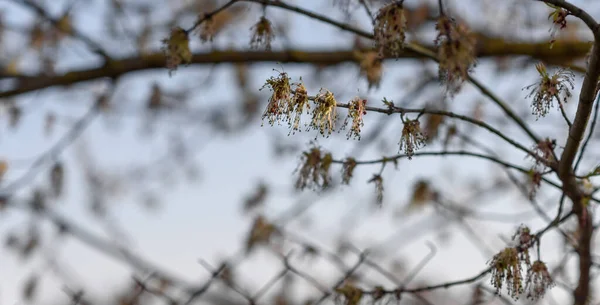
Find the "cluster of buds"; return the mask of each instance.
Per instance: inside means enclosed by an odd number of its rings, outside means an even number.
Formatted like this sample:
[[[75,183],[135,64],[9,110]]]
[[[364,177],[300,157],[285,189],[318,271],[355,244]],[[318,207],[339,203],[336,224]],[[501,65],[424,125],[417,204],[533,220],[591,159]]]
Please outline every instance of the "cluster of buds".
[[[574,73],[568,70],[560,69],[552,75],[548,73],[544,64],[540,63],[535,66],[541,77],[539,81],[524,88],[532,91],[526,96],[528,98],[533,96],[532,112],[537,118],[545,116],[553,105],[553,100],[556,99],[559,104],[566,103],[571,96],[571,92],[574,88]],[[561,94],[565,94],[564,95],[561,100]]]
[[[475,37],[464,24],[458,24],[452,19],[443,14],[438,20],[436,26],[438,33],[435,42],[438,48],[439,71],[440,77],[445,83],[447,91],[452,95],[459,91],[463,83],[468,77],[469,73],[476,63],[476,41]]]
[[[519,256],[519,252],[517,248],[509,247],[495,255],[489,263],[492,275],[491,283],[496,289],[498,294],[506,282],[509,295],[516,300],[522,294],[524,290],[522,274],[522,265]]]
[[[271,50],[271,43],[275,36],[273,28],[271,22],[267,18],[263,16],[251,29],[253,31],[253,35],[250,42],[250,47],[253,49],[258,49],[262,47],[266,50]]]
[[[306,88],[302,82],[298,83],[295,83],[296,88],[293,92],[293,96],[291,102],[291,110],[294,114],[293,121],[290,117],[290,126],[291,128],[290,133],[295,133],[295,131],[300,131],[300,120],[305,107],[308,115],[308,110],[310,109],[308,92]]]
[[[403,149],[409,160],[411,159],[417,149],[423,147],[426,143],[427,138],[425,134],[421,131],[419,119],[412,120],[403,118],[403,126],[402,135],[399,143],[401,151]]]
[[[379,56],[383,58],[385,56],[384,52],[387,51],[393,56],[397,56],[400,52],[402,50],[406,35],[407,20],[403,6],[403,0],[396,0],[380,9],[375,19],[374,33],[376,44],[379,51]]]
[[[303,151],[301,164],[297,170],[298,177],[294,186],[301,191],[307,187],[315,189],[325,189],[330,185],[331,179],[329,171],[333,160],[331,153],[324,153],[317,147],[313,147],[310,151],[304,152]]]
[[[366,107],[367,100],[356,97],[349,103],[348,111],[348,115],[343,124],[342,129],[343,129],[347,126],[350,119],[352,120],[352,124],[347,134],[347,139],[354,138],[360,140],[360,136],[361,128],[364,126],[363,117],[367,112],[365,107]]]
[[[262,119],[268,118],[269,124],[274,125],[275,121],[279,123],[283,120],[288,120],[289,118],[290,110],[294,108],[291,102],[291,96],[292,92],[290,80],[286,72],[281,72],[278,77],[270,77],[265,84],[260,90],[262,90],[266,87],[269,87],[272,92],[272,94],[268,101],[267,108],[263,114]]]
[[[309,98],[307,90],[302,82],[296,83],[290,83],[290,79],[285,72],[281,72],[278,77],[272,77],[267,80],[265,85],[261,89],[261,90],[268,86],[272,92],[267,108],[263,114],[262,119],[268,118],[269,123],[273,126],[276,121],[279,125],[282,121],[286,121],[290,128],[290,134],[300,131],[301,117],[304,111],[310,109]],[[292,91],[292,86],[296,87]]]
[[[177,27],[172,29],[171,33],[168,39],[162,39],[163,46],[163,50],[166,55],[166,65],[169,70],[169,74],[176,70],[179,65],[183,63],[187,63],[191,62],[192,54],[190,50],[188,33],[184,29]]]

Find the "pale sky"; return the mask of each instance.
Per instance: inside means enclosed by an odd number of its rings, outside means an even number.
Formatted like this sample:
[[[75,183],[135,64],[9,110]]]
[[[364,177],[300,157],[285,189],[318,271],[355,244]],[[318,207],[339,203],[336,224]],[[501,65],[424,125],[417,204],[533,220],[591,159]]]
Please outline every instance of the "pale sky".
[[[189,132],[201,173],[199,182],[177,184],[158,189],[163,203],[156,214],[141,207],[136,196],[124,196],[111,203],[110,215],[127,234],[133,250],[159,266],[190,281],[208,276],[197,259],[203,259],[215,265],[238,250],[251,222],[239,212],[243,199],[261,178],[279,188],[267,201],[266,216],[275,217],[298,201],[289,195],[294,179],[291,174],[297,165],[297,158],[290,158],[272,167],[272,133],[278,133],[288,140],[297,139],[304,149],[316,133],[303,133],[288,139],[286,127],[261,126],[257,120],[251,129],[231,138],[213,137],[202,123]],[[444,220],[428,209],[402,218],[389,217],[395,207],[401,208],[407,203],[409,186],[420,177],[435,178],[438,186],[456,199],[468,197],[469,186],[464,179],[450,178],[444,174],[453,171],[458,177],[478,180],[483,175],[500,175],[497,166],[468,158],[417,158],[401,162],[399,171],[386,168],[384,212],[366,213],[372,209],[373,185],[365,183],[380,166],[359,167],[352,185],[312,206],[306,214],[313,217],[314,226],[306,230],[297,220],[288,228],[313,241],[333,247],[331,241],[349,227],[356,246],[363,248],[383,245],[388,256],[406,259],[410,268],[429,252],[425,241],[436,242],[438,253],[416,279],[432,276],[434,282],[460,279],[479,273],[489,258],[479,253],[458,228],[449,243],[440,244],[432,232],[439,231]],[[107,168],[118,169],[130,164],[148,164],[163,154],[165,148],[164,135],[145,140],[138,137],[140,119],[125,115],[119,122],[119,128],[112,131],[105,127],[114,122],[105,118],[96,119],[80,139],[63,153],[67,180],[66,195],[56,208],[63,215],[103,236],[105,232],[88,212],[85,193],[80,184],[81,172],[75,159],[77,150],[84,143],[97,162]],[[76,118],[82,116],[91,101],[85,85],[71,92],[51,89],[21,97],[27,105],[21,128],[15,132],[3,125],[0,135],[0,157],[9,161],[30,159],[56,142],[67,129],[59,124],[52,137],[43,137],[44,109],[50,108],[60,115]],[[58,248],[57,260],[69,270],[71,288],[85,287],[90,295],[100,296],[129,279],[132,270],[69,237]],[[173,77],[168,77],[166,69],[137,73],[121,80],[115,103],[126,99],[134,103],[145,102],[151,81],[156,81],[166,88],[191,87],[209,72],[208,66],[179,68]],[[286,20],[292,25],[293,46],[299,48],[348,48],[348,36],[329,26],[275,9],[269,9],[267,14],[275,22]],[[39,256],[25,263],[4,249],[0,249],[0,305],[20,304],[20,287],[32,270],[39,270],[44,263]],[[474,75],[513,105],[527,102],[520,88],[535,81],[535,70],[516,81],[513,76],[495,77],[489,63],[481,62]],[[196,91],[189,103],[201,110],[208,105],[234,101],[241,93],[233,90],[232,71],[223,65],[215,70],[213,87]],[[398,85],[415,69],[414,61],[388,62],[380,90],[371,91],[368,95],[375,106],[384,97],[398,102],[404,94]],[[249,291],[256,291],[278,271],[278,266],[263,258],[254,264],[244,263],[238,273]],[[485,238],[486,244],[497,252],[503,245],[502,238],[509,238],[518,224],[493,223],[473,220],[469,224]],[[325,74],[326,80],[335,79],[335,87],[352,84],[338,99],[345,100],[367,92],[367,81],[358,78],[358,69],[336,69]],[[484,211],[517,214],[531,209],[519,194],[507,194],[499,198],[486,198]],[[86,17],[75,20],[75,25],[86,33],[99,33],[102,14],[89,14],[102,8],[93,0],[94,5],[78,8]],[[346,140],[342,133],[337,139],[319,139],[318,143],[339,159],[347,156],[355,143]],[[39,300],[66,300],[62,287],[50,273],[45,273]],[[0,213],[0,231],[4,233],[29,220],[29,216],[13,212]],[[454,99],[453,111],[467,113],[479,93],[467,85],[467,91]],[[2,0],[0,6],[7,23],[18,24],[28,17],[23,10],[15,10],[11,0]],[[256,66],[251,87],[258,89],[279,65],[271,63]],[[311,0],[294,3],[320,13],[334,14],[334,9],[321,1]],[[284,64],[283,68],[294,79],[311,77],[310,70],[305,67]],[[515,163],[526,165],[528,161],[511,149],[499,152]],[[398,122],[386,129],[392,145],[398,142],[400,131]],[[22,175],[23,166],[14,169],[10,166],[5,182]],[[233,33],[240,38],[238,45],[242,48],[249,39],[249,31]],[[485,131],[477,130],[481,141],[491,143],[497,139]],[[70,66],[90,62],[74,54],[68,57]],[[523,142],[526,138],[514,128],[499,127]],[[82,43],[69,41],[63,52],[83,49]],[[378,115],[367,114],[365,133]],[[487,102],[484,110],[494,114],[499,109]],[[371,150],[362,155],[361,159],[380,157]],[[535,222],[526,222],[535,230],[542,226],[537,217]],[[108,48],[126,54],[126,48],[120,45]],[[358,11],[363,27],[368,24],[362,11]],[[316,196],[309,191],[301,195],[312,201]],[[558,119],[560,114],[552,113],[545,123]],[[44,183],[46,171],[42,171],[37,183]],[[343,223],[345,219],[354,219],[356,225]],[[546,125],[540,121],[531,124],[536,128]],[[395,146],[388,149],[390,155],[398,152]],[[281,48],[281,40],[275,40],[274,48]],[[310,93],[316,93],[319,87],[308,87]],[[549,192],[541,197],[551,198],[556,192]],[[7,45],[15,53],[20,47]],[[558,295],[565,295],[558,289],[553,290]],[[339,167],[334,167],[333,174],[339,173]],[[549,250],[548,260],[555,259]],[[574,113],[573,102],[568,111]],[[192,43],[199,50],[199,42]],[[548,207],[549,215],[555,211]]]

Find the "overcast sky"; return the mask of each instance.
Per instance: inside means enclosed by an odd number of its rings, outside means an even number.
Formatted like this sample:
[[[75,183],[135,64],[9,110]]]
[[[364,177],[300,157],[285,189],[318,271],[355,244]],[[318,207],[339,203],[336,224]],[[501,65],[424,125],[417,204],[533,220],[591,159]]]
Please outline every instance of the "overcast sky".
[[[136,196],[124,196],[111,203],[110,215],[126,233],[133,249],[158,265],[190,281],[206,277],[207,273],[198,262],[201,257],[216,266],[221,259],[237,252],[249,227],[249,220],[240,213],[243,198],[261,178],[279,188],[267,202],[266,214],[275,217],[304,197],[309,202],[317,197],[309,192],[295,198],[289,195],[293,180],[291,175],[297,164],[297,157],[272,165],[272,134],[278,133],[288,140],[286,127],[263,126],[257,120],[252,128],[240,135],[228,138],[212,136],[203,124],[182,128],[196,148],[195,158],[200,166],[201,177],[198,182],[180,183],[155,189],[164,203],[156,213],[145,210]],[[372,209],[373,186],[365,182],[380,166],[360,168],[352,186],[317,202],[305,213],[313,218],[314,226],[307,230],[299,220],[290,224],[290,229],[314,241],[333,247],[331,242],[344,230],[352,228],[355,244],[362,248],[382,245],[389,256],[404,258],[411,267],[430,251],[424,241],[434,241],[438,247],[438,254],[424,269],[420,276],[443,280],[460,279],[480,272],[489,258],[474,249],[469,239],[459,234],[447,243],[439,243],[431,232],[440,231],[445,221],[428,210],[399,218],[389,217],[394,208],[384,209],[385,213],[366,213]],[[151,163],[164,153],[166,145],[161,136],[143,140],[139,138],[140,116],[122,116],[119,121],[119,128],[112,131],[106,126],[115,122],[104,117],[97,118],[79,140],[64,152],[67,182],[66,195],[56,208],[62,214],[102,236],[107,234],[88,212],[86,194],[80,181],[82,173],[76,157],[78,149],[86,148],[98,163],[109,169],[119,169],[126,165]],[[84,114],[92,101],[87,91],[91,86],[80,86],[75,94],[52,89],[19,97],[27,109],[20,128],[13,132],[4,123],[0,135],[0,156],[10,163],[5,181],[19,177],[27,166],[11,168],[11,160],[29,160],[52,145],[69,129],[61,124],[50,138],[42,133],[45,109],[51,109],[62,117],[78,118]],[[438,178],[439,187],[454,193],[459,198],[470,189],[463,178],[445,178],[446,173],[453,172],[458,177],[476,179],[482,175],[502,175],[496,166],[471,159],[415,159],[409,162],[402,162],[398,171],[387,169],[385,173],[385,207],[404,207],[409,196],[408,189],[419,178]],[[131,269],[71,238],[59,243],[57,260],[69,270],[69,288],[87,288],[90,295],[102,295],[119,285],[131,275]],[[367,83],[359,79],[357,69],[336,69],[326,73],[326,80],[335,79],[336,89],[342,84],[353,84],[337,99],[348,100],[355,95],[368,95],[376,106],[383,97],[398,101],[404,94],[400,84],[416,67],[415,61],[388,62],[381,89],[367,93]],[[114,102],[143,103],[149,94],[149,83],[156,81],[166,88],[192,87],[202,75],[209,75],[209,66],[179,68],[173,77],[168,77],[166,69],[137,73],[120,81]],[[346,48],[350,46],[348,35],[326,25],[276,9],[269,9],[267,14],[275,23],[286,19],[292,27],[293,46],[299,48]],[[44,261],[38,257],[24,263],[13,254],[0,249],[0,305],[20,304],[20,287],[33,270],[44,269]],[[233,101],[242,94],[233,89],[232,71],[224,66],[214,69],[214,85],[209,89],[198,90],[190,102],[197,107]],[[534,71],[527,76],[527,84],[520,78],[496,76],[488,63],[482,61],[474,74],[505,98],[517,90],[519,99],[510,103],[526,103],[521,87],[534,81]],[[242,265],[240,275],[249,282],[248,290],[256,291],[277,271],[278,265],[264,260]],[[91,13],[102,9],[100,0],[90,5],[77,6],[75,25],[84,32],[100,38],[102,14]],[[490,223],[472,220],[471,224],[476,232],[486,232],[488,247],[497,251],[503,244],[500,234],[506,238],[514,232],[514,224]],[[531,209],[517,193],[476,202],[490,211],[517,213]],[[347,156],[354,144],[343,137],[336,139],[319,139],[319,144],[339,158]],[[3,0],[0,5],[8,24],[23,24],[29,17],[25,10],[15,8],[11,1]],[[44,277],[42,288],[43,299],[65,298],[61,285],[48,271]],[[7,232],[30,220],[28,216],[13,212],[0,214],[0,232]],[[257,66],[251,80],[257,91],[279,65],[274,63]],[[86,63],[89,58],[76,55],[84,46],[71,40],[63,50],[70,66]],[[295,4],[330,15],[335,13],[324,1],[306,0]],[[468,85],[467,92],[457,97],[454,102],[466,101],[464,107],[454,106],[457,112],[469,110],[477,93]],[[310,77],[312,71],[302,66],[282,65],[293,79]],[[397,143],[401,132],[397,124],[386,129],[393,144]],[[311,132],[295,136],[305,147],[315,134]],[[237,45],[244,46],[249,39],[249,31],[231,34],[241,37]],[[517,163],[527,164],[519,154],[500,151]],[[496,141],[484,131],[476,131],[484,142]],[[377,115],[367,114],[366,132]],[[111,45],[110,50],[126,52],[125,46]],[[491,113],[499,110],[488,102],[484,109]],[[379,156],[368,150],[361,158],[366,159]],[[524,139],[513,127],[508,134]],[[44,184],[45,170],[35,182]],[[281,40],[275,40],[274,48],[282,48]],[[8,45],[14,55],[19,47]],[[540,221],[531,223],[534,229],[541,226]],[[367,20],[361,17],[361,25],[367,26]],[[390,154],[397,153],[397,147],[391,147]],[[314,94],[319,88],[313,87],[308,90]],[[61,11],[57,5],[52,12]],[[364,17],[360,9],[356,14]]]

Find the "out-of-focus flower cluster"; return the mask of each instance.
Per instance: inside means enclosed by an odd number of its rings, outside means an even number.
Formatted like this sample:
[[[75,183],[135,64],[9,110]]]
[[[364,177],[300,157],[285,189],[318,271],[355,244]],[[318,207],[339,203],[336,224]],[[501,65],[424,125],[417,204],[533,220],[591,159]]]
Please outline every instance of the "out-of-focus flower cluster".
[[[407,20],[403,6],[403,0],[399,1],[394,1],[380,9],[375,19],[374,32],[376,45],[379,51],[379,57],[384,58],[386,50],[391,56],[397,56],[402,50],[406,35]]]
[[[253,49],[258,49],[262,47],[266,50],[271,50],[271,43],[275,36],[273,27],[271,23],[267,18],[263,16],[251,29],[253,31],[253,35],[250,42],[250,47]]]
[[[176,70],[179,65],[183,63],[189,63],[192,58],[192,54],[190,50],[188,33],[184,29],[177,27],[173,29],[172,28],[169,38],[162,40],[163,46],[163,50],[166,55],[166,65],[169,70],[169,74]]]
[[[444,15],[438,19],[436,26],[438,33],[435,42],[438,48],[439,72],[441,80],[445,83],[448,92],[451,96],[459,91],[463,83],[468,77],[469,73],[476,63],[476,41],[475,37],[463,23],[458,24],[452,19]]]
[[[552,19],[552,26],[549,31],[551,34],[550,47],[551,49],[555,41],[557,32],[567,27],[567,23],[566,18],[569,14],[568,11],[560,7],[547,3],[546,4],[554,10],[548,15],[548,19]]]
[[[315,146],[308,151],[302,153],[301,163],[298,169],[297,168],[298,176],[295,185],[297,189],[302,190],[308,187],[312,189],[325,189],[331,184],[330,168],[333,161],[332,153],[323,153],[319,147]]]

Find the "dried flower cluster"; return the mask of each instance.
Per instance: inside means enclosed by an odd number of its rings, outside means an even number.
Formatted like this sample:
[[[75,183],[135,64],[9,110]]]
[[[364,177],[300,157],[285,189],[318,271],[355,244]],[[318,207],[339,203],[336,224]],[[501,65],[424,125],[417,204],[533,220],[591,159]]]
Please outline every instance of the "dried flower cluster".
[[[403,6],[403,0],[397,0],[381,8],[376,16],[374,30],[376,45],[379,51],[379,56],[383,58],[386,50],[393,56],[397,56],[402,49],[406,36],[407,19],[406,18]]]
[[[353,176],[354,170],[357,164],[355,159],[350,157],[344,161],[344,162],[342,166],[342,184],[348,185]]]
[[[271,43],[275,36],[274,34],[274,30],[271,23],[267,18],[263,16],[251,29],[253,31],[253,35],[250,42],[250,47],[253,49],[258,49],[262,47],[266,50],[271,50]]]
[[[557,100],[558,103],[566,103],[571,96],[571,92],[574,88],[574,73],[568,70],[560,69],[551,76],[548,73],[544,64],[540,63],[535,66],[541,77],[539,81],[524,88],[532,91],[526,96],[528,98],[533,96],[532,112],[537,118],[545,116],[553,105],[553,100]],[[563,98],[561,100],[561,94],[564,94]]]
[[[303,151],[301,165],[297,170],[298,172],[298,177],[294,186],[301,191],[307,187],[314,189],[324,189],[328,187],[331,181],[330,173],[329,173],[333,158],[331,153],[324,153],[317,147],[313,147],[310,151],[304,152]]]
[[[418,119],[412,120],[407,119],[403,120],[404,126],[402,131],[402,135],[399,143],[401,151],[403,149],[409,160],[411,159],[415,151],[425,145],[427,139],[426,135],[422,133]]]
[[[435,42],[438,48],[439,69],[440,79],[444,81],[447,91],[452,95],[459,91],[463,82],[468,78],[468,74],[476,63],[476,41],[475,37],[464,24],[456,24],[456,22],[443,14],[438,20],[436,26],[438,33]]]
[[[192,56],[191,50],[190,52],[188,33],[183,29],[178,27],[171,30],[170,38],[162,40],[163,46],[163,50],[166,55],[166,65],[169,70],[169,74],[176,70],[179,65],[183,63],[190,63]]]
[[[335,122],[337,118],[337,102],[333,93],[328,90],[322,88],[319,92],[315,99],[315,106],[312,112],[312,119],[309,128],[311,128],[319,131],[321,135],[328,137],[335,129]]]
[[[342,129],[344,129],[348,124],[349,120],[352,120],[352,124],[347,134],[347,139],[354,138],[360,140],[360,136],[361,128],[364,126],[363,117],[367,112],[365,107],[366,107],[367,100],[356,97],[349,103],[348,111],[348,115],[343,124]]]

